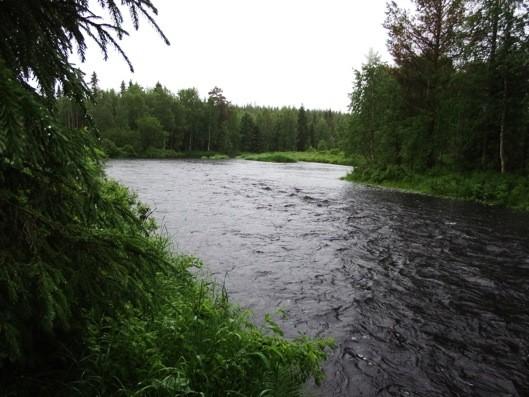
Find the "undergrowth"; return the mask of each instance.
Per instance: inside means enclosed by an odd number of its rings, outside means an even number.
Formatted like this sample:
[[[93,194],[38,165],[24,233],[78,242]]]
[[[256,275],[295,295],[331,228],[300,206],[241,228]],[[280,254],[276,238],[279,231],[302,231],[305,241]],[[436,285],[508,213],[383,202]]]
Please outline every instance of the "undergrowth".
[[[248,160],[271,162],[278,162],[291,163],[299,161],[346,165],[352,165],[352,160],[346,156],[343,152],[336,150],[320,151],[311,150],[307,151],[268,152],[255,154],[249,153],[243,154],[238,157]]]
[[[298,161],[290,155],[286,153],[278,152],[272,152],[270,153],[247,154],[240,155],[239,158],[247,160],[260,161],[267,162],[290,163],[294,163]]]
[[[103,140],[101,146],[108,157],[113,158],[146,159],[199,159],[222,160],[231,158],[227,154],[210,151],[197,151],[181,152],[170,149],[149,148],[143,152],[137,153],[131,145],[127,145],[123,147],[116,147],[111,141]]]
[[[216,291],[214,285],[195,280],[185,268],[194,264],[195,259],[182,257],[175,261],[180,273],[179,278],[160,275],[157,301],[153,311],[146,314],[130,308],[118,319],[103,318],[93,323],[87,335],[88,345],[87,354],[83,360],[83,377],[74,385],[87,395],[102,391],[106,394],[171,396],[180,395],[230,396],[293,396],[299,394],[299,386],[311,376],[321,380],[320,362],[324,357],[323,350],[328,342],[303,339],[288,341],[278,335],[265,333],[250,323],[245,312],[230,304],[224,291]]]
[[[496,205],[521,210],[529,211],[529,177],[521,175],[503,174],[492,172],[454,172],[442,169],[436,169],[420,173],[401,167],[394,166],[381,168],[358,167],[346,177],[347,180],[419,192],[432,195],[454,198],[478,202],[490,205]]]

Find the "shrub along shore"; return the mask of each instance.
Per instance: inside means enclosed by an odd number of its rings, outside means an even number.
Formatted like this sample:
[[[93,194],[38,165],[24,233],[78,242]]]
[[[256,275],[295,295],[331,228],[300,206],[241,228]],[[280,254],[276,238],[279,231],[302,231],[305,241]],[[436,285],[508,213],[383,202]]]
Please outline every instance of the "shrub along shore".
[[[133,152],[129,152],[124,149],[120,149],[109,154],[110,158],[149,159],[198,159],[221,160],[234,158],[257,161],[269,162],[292,163],[300,161],[342,165],[353,165],[353,160],[347,156],[341,151],[337,150],[317,151],[296,151],[274,152],[252,153],[230,154],[219,152],[209,151],[201,151],[181,152],[168,149],[158,149],[150,148],[143,152],[138,154]]]
[[[274,152],[243,154],[237,157],[248,160],[271,162],[278,162],[293,163],[299,161],[331,164],[344,165],[352,165],[353,160],[345,155],[342,151],[336,150],[330,150],[326,151],[298,151],[278,152]]]
[[[518,210],[529,211],[529,178],[523,175],[503,174],[492,172],[481,172],[475,171],[466,173],[450,171],[443,169],[435,169],[420,173],[401,167],[387,167],[383,169],[359,167],[346,176],[346,180],[372,185],[393,188],[410,192],[421,193],[434,196],[472,201],[488,205],[494,205]]]

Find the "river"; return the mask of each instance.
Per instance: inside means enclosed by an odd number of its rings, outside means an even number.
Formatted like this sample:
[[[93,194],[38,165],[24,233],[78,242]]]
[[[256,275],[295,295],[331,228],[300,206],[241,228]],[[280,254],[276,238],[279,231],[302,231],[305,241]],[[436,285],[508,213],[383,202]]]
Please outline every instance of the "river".
[[[233,301],[252,310],[257,320],[267,313],[282,308],[287,318],[278,320],[288,336],[303,334],[335,338],[336,346],[325,365],[327,379],[320,388],[310,388],[313,394],[321,396],[529,396],[529,215],[468,203],[363,186],[339,180],[349,171],[349,167],[307,163],[283,164],[234,160],[222,161],[117,160],[108,162],[107,174],[132,188],[154,211],[154,215],[174,243],[175,250],[200,257],[211,275],[226,286]]]

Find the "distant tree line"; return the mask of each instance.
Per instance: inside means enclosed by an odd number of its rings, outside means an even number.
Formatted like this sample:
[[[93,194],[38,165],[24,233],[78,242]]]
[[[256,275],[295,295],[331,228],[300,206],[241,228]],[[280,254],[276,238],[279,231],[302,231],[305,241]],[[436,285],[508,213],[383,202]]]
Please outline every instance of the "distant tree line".
[[[298,109],[290,107],[277,108],[248,106],[243,107],[232,105],[218,87],[213,88],[203,100],[196,89],[183,89],[174,94],[159,83],[152,89],[146,89],[135,83],[122,83],[119,92],[99,89],[97,75],[93,73],[90,80],[93,99],[88,105],[88,111],[99,132],[103,147],[110,155],[140,155],[153,150],[166,149],[180,152],[209,151],[227,153],[300,150],[337,148],[347,124],[347,115],[338,112]],[[58,111],[61,120],[69,127],[78,128],[81,118],[75,104],[59,92]]]
[[[350,107],[351,113],[345,147],[349,153],[360,155],[373,167],[401,166],[417,170],[426,170],[438,167],[452,168],[456,170],[493,170],[501,172],[521,172],[529,170],[529,2],[517,0],[413,0],[416,7],[414,13],[403,9],[394,2],[388,2],[385,26],[389,34],[388,47],[394,59],[394,65],[385,64],[376,54],[370,54],[367,63],[356,72]]]
[[[349,114],[289,107],[278,108],[232,105],[217,86],[201,99],[196,89],[183,89],[174,94],[160,84],[149,90],[135,84],[122,82],[120,91],[98,89],[97,75],[91,77],[93,100],[87,107],[100,133],[104,149],[110,154],[139,155],[153,149],[168,149],[176,151],[209,151],[229,153],[339,148],[373,168],[402,167],[419,172],[436,168],[447,168],[455,171],[480,170],[519,173],[529,170],[529,2],[520,0],[413,0],[415,11],[404,10],[393,1],[388,2],[384,26],[388,32],[388,48],[394,59],[394,64],[383,63],[376,53],[369,54],[367,62],[355,74]],[[69,127],[79,127],[82,118],[71,100],[60,96],[58,103],[60,117]]]

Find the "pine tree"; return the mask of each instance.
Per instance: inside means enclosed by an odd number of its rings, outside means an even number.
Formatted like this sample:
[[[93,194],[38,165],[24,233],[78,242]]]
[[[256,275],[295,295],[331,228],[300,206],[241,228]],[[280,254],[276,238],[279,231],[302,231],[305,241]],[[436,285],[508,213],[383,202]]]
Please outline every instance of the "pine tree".
[[[103,9],[110,17],[110,23],[107,23],[105,18],[98,19],[87,1],[81,0],[58,1],[52,0],[42,0],[37,2],[28,0],[4,1],[0,3],[0,54],[6,67],[16,73],[17,78],[26,79],[34,77],[43,95],[49,98],[53,97],[57,84],[61,85],[66,96],[73,96],[80,101],[88,91],[80,70],[70,63],[68,57],[76,50],[81,57],[81,61],[85,59],[87,45],[86,40],[87,36],[94,40],[106,59],[108,55],[109,48],[113,48],[119,52],[133,71],[132,65],[119,44],[119,40],[127,33],[123,26],[124,19],[122,9],[112,0],[103,0],[99,2]],[[165,41],[169,43],[152,17],[158,12],[150,0],[122,0],[122,4],[132,14],[132,25],[136,30],[139,26],[140,15],[144,15]]]
[[[105,181],[93,133],[86,129],[63,128],[55,119],[55,94],[58,87],[66,97],[75,99],[82,118],[90,92],[81,73],[67,58],[76,48],[84,60],[87,35],[95,40],[105,55],[109,46],[120,49],[118,41],[124,34],[122,10],[111,0],[98,2],[110,16],[111,23],[102,22],[84,0],[0,1],[0,140],[0,298],[0,382],[3,394],[14,395],[5,389],[12,385],[19,395],[51,395],[59,382],[52,375],[66,369],[73,370],[71,361],[80,359],[90,315],[117,317],[129,305],[139,308],[150,304],[149,290],[157,273],[169,265],[150,236],[150,226],[137,215],[142,211],[122,189]],[[123,0],[122,5],[133,13],[133,27],[138,28],[138,15],[144,15],[159,30],[153,18],[156,10],[149,0]],[[48,370],[46,377],[32,380],[33,370]],[[26,83],[31,76],[38,87]]]
[[[244,113],[241,120],[240,128],[240,132],[241,146],[243,151],[252,152],[260,152],[260,137],[259,130],[252,116],[248,113]]]
[[[99,91],[99,81],[96,73],[95,71],[91,74],[90,83],[90,91],[91,93],[94,97],[97,96],[97,95]]]
[[[122,96],[125,92],[127,88],[126,89],[126,85],[124,81],[122,80],[121,84],[120,85],[120,93]]]
[[[211,149],[219,150],[223,150],[225,145],[225,123],[229,120],[230,104],[224,95],[222,89],[218,87],[214,87],[208,94],[208,128],[207,151]]]
[[[303,151],[307,149],[308,138],[308,132],[307,119],[305,110],[303,106],[301,106],[298,112],[297,127],[297,137],[296,142],[298,151]]]

